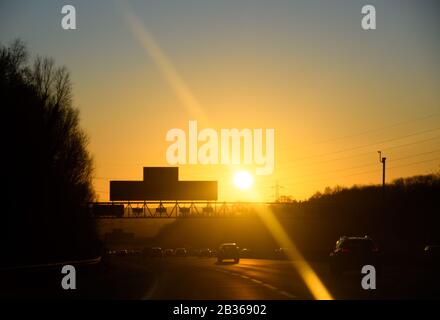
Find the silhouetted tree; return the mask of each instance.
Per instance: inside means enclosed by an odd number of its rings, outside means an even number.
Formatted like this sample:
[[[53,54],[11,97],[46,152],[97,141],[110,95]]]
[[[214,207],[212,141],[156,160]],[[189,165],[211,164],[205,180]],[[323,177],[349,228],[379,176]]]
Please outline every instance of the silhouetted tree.
[[[84,255],[95,239],[94,225],[87,216],[86,204],[94,199],[92,184],[93,165],[91,156],[87,150],[87,137],[79,126],[79,112],[72,104],[72,87],[69,74],[65,67],[57,67],[53,59],[40,57],[35,58],[33,63],[29,63],[28,53],[23,42],[16,40],[8,46],[0,45],[0,90],[1,114],[0,136],[3,152],[1,158],[1,191],[0,195],[3,200],[0,220],[3,232],[0,237],[6,242],[9,257],[28,261],[68,258]]]

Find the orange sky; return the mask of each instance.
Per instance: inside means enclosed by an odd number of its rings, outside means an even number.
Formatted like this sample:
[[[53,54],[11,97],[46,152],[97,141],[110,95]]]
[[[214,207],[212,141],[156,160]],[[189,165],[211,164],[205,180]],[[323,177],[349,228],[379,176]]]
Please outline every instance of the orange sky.
[[[273,1],[266,3],[255,1],[227,1],[219,3],[192,0],[184,2],[128,1],[123,6],[116,2],[98,2],[72,1],[78,12],[78,30],[66,32],[59,27],[59,11],[55,2],[41,1],[37,5],[27,1],[18,1],[1,11],[0,42],[17,36],[27,41],[32,52],[51,56],[70,69],[74,84],[74,102],[81,112],[82,123],[90,138],[90,148],[96,163],[95,185],[100,201],[108,200],[109,179],[141,180],[143,166],[166,166],[165,152],[170,143],[165,141],[166,132],[174,127],[188,131],[188,120],[197,120],[200,128],[275,128],[275,172],[270,176],[256,176],[253,190],[241,191],[232,185],[233,173],[241,167],[216,165],[187,165],[180,168],[180,179],[219,180],[219,200],[273,200],[276,180],[282,186],[281,193],[297,199],[305,199],[326,186],[381,183],[381,169],[376,150],[382,150],[388,159],[387,179],[438,171],[440,162],[439,52],[438,23],[432,1],[409,3],[377,1],[378,30],[365,32],[360,27],[362,1],[328,3],[324,1]],[[31,10],[39,19],[30,19]]]

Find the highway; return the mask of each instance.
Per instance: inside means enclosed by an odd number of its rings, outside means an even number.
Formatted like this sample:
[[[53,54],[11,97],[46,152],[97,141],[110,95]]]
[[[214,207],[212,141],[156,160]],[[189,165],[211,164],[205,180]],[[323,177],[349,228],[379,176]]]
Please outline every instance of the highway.
[[[240,264],[226,263],[218,264],[215,259],[185,258],[178,258],[176,259],[168,259],[167,263],[160,261],[154,261],[158,265],[153,267],[160,272],[155,284],[144,298],[155,299],[249,299],[253,300],[264,299],[285,299],[306,298],[308,294],[296,275],[291,272],[286,262],[264,260],[242,259]],[[290,277],[293,281],[281,281]],[[296,292],[296,295],[291,292]]]
[[[3,277],[0,297],[10,297],[86,299],[196,299],[257,300],[274,299],[279,300],[312,299],[313,297],[297,272],[294,263],[285,260],[241,259],[239,264],[227,263],[218,264],[215,258],[180,257],[163,258],[121,257],[114,256],[104,265],[90,269],[77,270],[77,290],[62,290],[60,285],[62,274],[57,272],[18,274],[13,277]],[[331,276],[326,261],[309,261],[310,265],[335,299],[401,299],[427,297],[439,297],[438,289],[427,290],[421,270],[415,269],[389,268],[377,282],[377,290],[366,291],[361,288],[361,275],[350,275],[336,279]]]
[[[251,300],[280,299],[314,299],[296,270],[296,262],[290,262],[285,260],[241,259],[239,264],[229,263],[218,263],[214,258],[199,258],[189,257],[187,258],[174,258],[150,259],[144,267],[156,275],[142,299],[247,299]],[[344,299],[382,299],[383,290],[367,291],[361,289],[361,276],[350,275],[336,280],[331,277],[327,261],[311,262],[313,269],[324,284],[331,291],[335,298]],[[128,261],[118,261],[122,264],[129,263]]]

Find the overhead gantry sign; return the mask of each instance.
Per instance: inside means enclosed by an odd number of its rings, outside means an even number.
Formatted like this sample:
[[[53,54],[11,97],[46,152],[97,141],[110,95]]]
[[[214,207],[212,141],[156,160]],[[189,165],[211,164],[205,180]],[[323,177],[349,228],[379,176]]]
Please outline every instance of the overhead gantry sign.
[[[143,167],[143,181],[110,181],[110,201],[168,201],[197,200],[216,201],[218,196],[218,190],[217,181],[179,181],[178,176],[178,167]]]

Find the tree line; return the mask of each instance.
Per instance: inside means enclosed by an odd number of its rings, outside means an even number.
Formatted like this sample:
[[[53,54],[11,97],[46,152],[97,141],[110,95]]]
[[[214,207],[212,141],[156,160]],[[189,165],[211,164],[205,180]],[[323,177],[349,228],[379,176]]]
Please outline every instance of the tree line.
[[[0,87],[1,117],[0,134],[2,153],[0,160],[1,166],[0,195],[2,199],[0,239],[4,249],[2,264],[15,264],[75,258],[92,255],[97,246],[95,226],[88,217],[86,211],[87,203],[95,198],[92,186],[93,164],[92,158],[87,149],[88,143],[87,136],[80,126],[79,110],[73,106],[72,84],[69,72],[65,67],[56,65],[52,58],[38,56],[31,59],[25,44],[18,39],[7,45],[0,44]]]

